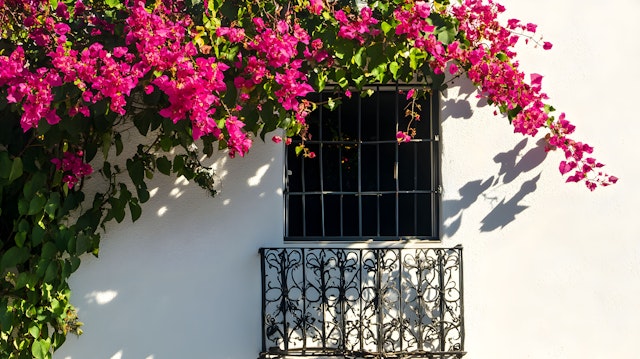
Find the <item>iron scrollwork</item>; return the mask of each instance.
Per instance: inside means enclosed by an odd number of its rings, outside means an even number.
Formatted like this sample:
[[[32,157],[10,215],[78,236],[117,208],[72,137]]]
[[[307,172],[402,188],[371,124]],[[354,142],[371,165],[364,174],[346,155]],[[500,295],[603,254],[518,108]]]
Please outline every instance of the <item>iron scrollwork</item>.
[[[260,358],[275,358],[287,356],[325,356],[363,358],[461,358],[464,354],[464,339],[462,273],[462,248],[390,248],[367,249],[335,248],[261,248],[263,288],[262,296],[263,330],[263,346]]]

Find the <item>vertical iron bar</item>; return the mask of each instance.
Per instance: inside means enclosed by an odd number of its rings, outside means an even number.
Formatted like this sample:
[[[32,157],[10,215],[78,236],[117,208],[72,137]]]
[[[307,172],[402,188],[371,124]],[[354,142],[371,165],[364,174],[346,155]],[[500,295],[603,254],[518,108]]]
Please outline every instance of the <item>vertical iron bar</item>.
[[[383,249],[377,248],[379,249],[371,249],[374,251],[376,259],[376,276],[375,280],[376,300],[378,332],[377,349],[378,353],[382,353],[384,349],[383,342],[384,344],[384,317],[383,319],[384,308],[382,307],[383,303],[383,290],[381,280],[381,273],[382,269],[381,265],[382,259]]]
[[[305,161],[303,156],[300,160],[301,160],[301,176],[302,196],[301,194],[302,200],[301,198],[302,206],[302,233],[303,231],[302,236],[305,237],[307,236],[307,231],[306,226],[307,228],[306,207],[306,184],[305,177],[306,179],[305,168]]]
[[[346,307],[346,281],[345,274],[347,258],[348,253],[346,249],[342,249],[343,256],[342,261],[344,262],[337,261],[338,266],[340,275],[339,286],[340,287],[338,291],[339,295],[338,300],[340,307],[340,327],[342,339],[339,343],[339,348],[341,343],[343,352],[347,347],[346,324],[346,319],[345,315]],[[336,258],[340,259],[340,256],[336,254]]]
[[[302,272],[303,286],[301,289],[302,298],[303,302],[302,307],[303,312],[302,315],[303,322],[302,326],[303,338],[303,353],[307,350],[307,324],[306,317],[307,313],[306,294],[307,286],[306,265],[307,267],[306,260],[306,249],[302,247]]]
[[[459,273],[459,284],[460,306],[460,319],[459,317],[460,325],[460,351],[464,351],[465,332],[464,319],[464,298],[463,300],[464,295],[463,276],[463,253],[462,255],[463,248],[460,246],[455,249],[458,253]]]
[[[398,296],[399,294],[398,301],[399,312],[400,332],[400,351],[402,352],[404,349],[404,327],[403,308],[401,296],[402,294],[402,287],[403,265],[402,249],[397,249],[398,261]]]
[[[400,144],[396,143],[395,148],[394,176],[395,184],[395,236],[400,236],[399,227],[399,177],[398,173],[399,159],[399,145]],[[395,114],[396,132],[400,131],[399,130],[399,125],[400,121],[399,114],[399,89],[397,81],[395,87]]]
[[[419,190],[418,183],[419,183],[418,176],[418,147],[423,143],[414,143],[413,146],[414,164],[413,162],[414,168],[414,174],[413,191]],[[414,197],[414,201],[413,205],[414,209],[413,214],[413,233],[415,236],[419,236],[418,229],[418,194],[414,192],[413,197]]]
[[[360,352],[364,351],[363,336],[363,300],[364,302],[363,293],[363,289],[364,285],[363,281],[364,259],[363,253],[365,249],[358,249],[359,263],[359,273],[360,277],[359,286],[358,302],[359,308],[359,317],[358,340],[360,344]]]
[[[289,341],[287,316],[288,308],[286,299],[289,293],[286,275],[286,271],[288,267],[288,265],[286,253],[286,249],[282,249],[280,256],[282,269],[280,274],[280,278],[282,286],[281,301],[281,310],[283,314],[283,340],[285,348],[283,350],[288,351]]]
[[[362,204],[362,168],[361,164],[362,150],[362,136],[361,132],[362,120],[362,97],[358,95],[358,110],[357,115],[358,119],[357,134],[358,174],[357,188],[358,198],[358,211],[359,215],[358,228],[358,234],[361,238],[363,236],[362,215],[363,211]]]
[[[439,114],[439,92],[435,90],[429,98],[430,140],[430,168],[431,186],[432,194],[430,199],[431,207],[431,236],[439,236],[440,232],[440,226],[439,222],[440,214],[439,198],[441,197],[440,184],[440,160],[439,155],[440,151],[439,132],[440,125]]]
[[[262,316],[261,320],[262,324],[262,352],[265,353],[267,349],[266,340],[267,335],[266,332],[266,264],[265,266],[266,258],[265,249],[261,248],[259,251],[261,259],[261,272],[262,302]]]
[[[381,98],[380,91],[380,87],[376,86],[376,142],[375,146],[376,150],[376,189],[379,193],[380,187],[380,141],[380,104]],[[380,210],[380,206],[381,196],[377,194],[376,199],[376,219],[377,217],[376,226],[376,235],[379,236],[381,235],[380,230],[380,224],[382,220]]]
[[[443,254],[444,250],[437,250],[438,257],[439,281],[439,302],[440,316],[439,321],[440,333],[439,335],[440,351],[445,351],[445,331],[444,324],[446,304],[445,302],[444,273],[444,263],[445,259]]]
[[[423,290],[426,288],[423,288],[423,273],[421,260],[418,255],[420,250],[415,249],[415,259],[418,273],[417,274],[417,288],[418,314],[418,339],[417,344],[418,350],[423,350],[423,321],[425,316],[423,302]],[[428,252],[425,252],[425,260],[427,255]]]
[[[323,111],[322,106],[320,106],[319,117],[319,134],[320,138],[319,149],[319,159],[318,159],[320,182],[320,187],[321,221],[321,232],[323,237],[326,235],[325,230],[325,213],[324,196],[325,198],[324,189],[324,178],[323,171],[324,167],[323,164],[324,144],[324,140],[322,136],[323,116]],[[322,93],[320,93],[320,99],[322,103]]]
[[[319,260],[320,271],[321,295],[322,325],[322,348],[326,348],[326,318],[325,314],[327,309],[326,306],[326,292],[325,277],[324,258],[325,250],[320,248],[320,262]]]
[[[344,207],[343,180],[342,165],[343,151],[343,146],[342,144],[338,146],[339,158],[339,179],[340,201],[340,237],[344,236],[344,222],[343,218],[344,214]],[[338,141],[346,141],[343,135],[342,120],[342,105],[338,109]]]

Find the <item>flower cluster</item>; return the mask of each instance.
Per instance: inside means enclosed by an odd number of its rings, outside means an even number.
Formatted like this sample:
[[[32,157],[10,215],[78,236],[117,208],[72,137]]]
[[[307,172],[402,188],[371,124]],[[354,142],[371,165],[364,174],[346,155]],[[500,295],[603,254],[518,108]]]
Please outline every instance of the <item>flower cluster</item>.
[[[361,46],[365,41],[365,35],[377,36],[381,31],[373,25],[378,24],[378,20],[374,18],[372,10],[368,7],[363,7],[360,11],[359,18],[353,15],[349,16],[342,10],[339,10],[334,13],[335,19],[339,22],[340,26],[338,34],[339,37],[347,39],[354,39],[358,41]]]
[[[63,173],[62,181],[67,184],[69,189],[73,188],[78,181],[84,177],[92,174],[93,170],[92,166],[83,162],[83,151],[71,152],[68,151],[63,154],[63,159],[55,158],[51,159],[51,161],[55,166],[58,171],[62,171]]]
[[[95,104],[106,99],[111,111],[121,115],[127,114],[129,98],[135,89],[143,87],[147,94],[159,91],[169,103],[158,113],[174,122],[190,121],[194,140],[208,136],[225,143],[231,156],[245,154],[251,146],[251,136],[246,132],[244,121],[247,111],[258,111],[263,118],[278,116],[278,126],[284,126],[288,136],[306,134],[305,118],[313,106],[302,98],[314,90],[310,74],[348,74],[350,63],[336,57],[334,45],[325,43],[327,33],[337,34],[337,41],[351,41],[355,48],[372,43],[385,43],[384,35],[398,47],[427,54],[424,60],[412,59],[415,70],[423,60],[433,74],[465,74],[479,87],[479,93],[509,117],[515,132],[534,137],[541,130],[548,130],[550,148],[560,148],[567,159],[561,163],[561,173],[569,175],[568,181],[584,181],[591,190],[595,184],[608,185],[617,179],[600,172],[601,164],[583,154],[591,154],[591,147],[566,137],[570,132],[564,118],[555,120],[541,86],[542,76],[535,74],[527,76],[519,69],[514,46],[522,37],[549,50],[553,45],[535,38],[537,25],[512,19],[504,25],[497,19],[505,8],[491,0],[464,0],[457,4],[435,6],[427,1],[409,0],[385,11],[379,4],[362,7],[357,12],[352,9],[336,9],[319,0],[311,0],[303,7],[293,7],[276,15],[254,12],[250,19],[229,22],[211,21],[209,43],[203,40],[204,27],[195,26],[192,18],[183,11],[184,3],[166,0],[147,7],[142,1],[123,2],[120,12],[125,15],[123,22],[124,46],[109,47],[98,41],[91,41],[79,49],[73,43],[83,32],[95,36],[116,33],[115,22],[103,16],[96,16],[94,9],[80,0],[70,7],[61,2],[51,11],[49,2],[36,0],[11,0],[20,10],[21,18],[34,45],[44,48],[51,63],[37,66],[26,60],[24,47],[19,45],[8,55],[0,56],[0,88],[5,89],[7,102],[21,105],[23,130],[35,129],[42,118],[54,126],[62,116],[91,116]],[[77,87],[81,94],[78,98],[65,99],[68,113],[61,113],[54,94],[57,88],[71,85]],[[438,33],[434,16],[456,24],[455,33],[442,37]],[[409,140],[408,132],[397,133],[400,143]],[[279,108],[267,107],[269,114],[261,110],[272,99]],[[332,27],[332,32],[321,32],[321,26]],[[340,84],[347,92],[350,79]],[[366,74],[370,79],[379,80],[381,76]],[[358,59],[357,64],[367,65],[367,61]]]
[[[618,181],[617,177],[603,173],[600,169],[604,166],[602,163],[597,162],[595,158],[587,156],[593,152],[593,147],[581,142],[572,140],[568,136],[574,132],[575,126],[565,119],[565,114],[561,113],[557,120],[553,121],[549,126],[551,131],[546,137],[550,148],[559,148],[564,152],[566,160],[561,161],[559,168],[561,174],[573,173],[567,178],[567,182],[579,182],[584,180],[587,187],[593,191],[598,185],[605,186],[614,184]]]
[[[589,190],[594,190],[598,185],[605,186],[615,183],[618,179],[599,170],[603,165],[591,157],[584,158],[585,154],[591,154],[593,150],[591,146],[566,137],[573,132],[574,126],[568,122],[562,113],[557,120],[549,113],[553,110],[546,102],[548,96],[541,90],[542,75],[532,74],[528,83],[524,73],[519,70],[517,61],[513,60],[517,53],[512,49],[522,36],[527,43],[536,34],[537,26],[531,23],[524,24],[516,19],[510,19],[505,27],[498,20],[498,15],[506,10],[503,6],[492,1],[472,0],[465,0],[460,5],[452,7],[451,11],[460,24],[460,29],[471,44],[465,51],[457,42],[449,45],[448,52],[452,60],[457,62],[466,69],[467,75],[479,88],[482,96],[498,106],[501,112],[508,114],[516,133],[533,136],[542,128],[550,131],[547,137],[550,149],[558,148],[563,151],[567,160],[560,163],[560,171],[562,175],[569,174],[566,182],[578,182],[583,181]],[[552,49],[552,44],[544,41],[541,46],[546,50]]]

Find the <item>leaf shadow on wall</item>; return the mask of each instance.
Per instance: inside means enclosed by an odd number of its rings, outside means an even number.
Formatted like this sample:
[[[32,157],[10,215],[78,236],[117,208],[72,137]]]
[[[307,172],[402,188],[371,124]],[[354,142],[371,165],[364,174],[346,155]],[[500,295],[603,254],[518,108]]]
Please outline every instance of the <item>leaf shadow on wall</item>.
[[[497,203],[489,213],[481,220],[480,232],[490,232],[499,228],[503,228],[514,220],[522,212],[529,207],[521,203],[525,197],[536,190],[541,173],[523,182],[515,194],[511,197],[492,194],[496,192],[503,193],[504,186],[512,186],[515,179],[520,178],[540,165],[547,156],[544,146],[544,139],[540,140],[523,155],[520,154],[527,146],[529,138],[525,138],[516,145],[513,149],[497,154],[493,159],[500,167],[497,174],[486,179],[470,181],[461,187],[458,191],[460,198],[456,199],[443,201],[443,236],[452,237],[460,229],[464,211],[469,208],[480,198],[491,203]]]
[[[474,108],[481,108],[487,106],[488,104],[487,100],[483,97],[481,98],[477,98],[477,89],[470,81],[457,79],[457,80],[448,85],[448,89],[443,90],[445,100],[440,103],[441,113],[445,115],[442,116],[442,122],[445,122],[448,118],[468,120],[472,118],[474,113],[471,104],[472,97],[478,101],[474,104]],[[458,88],[459,97],[454,96],[450,97],[446,95],[450,88]]]

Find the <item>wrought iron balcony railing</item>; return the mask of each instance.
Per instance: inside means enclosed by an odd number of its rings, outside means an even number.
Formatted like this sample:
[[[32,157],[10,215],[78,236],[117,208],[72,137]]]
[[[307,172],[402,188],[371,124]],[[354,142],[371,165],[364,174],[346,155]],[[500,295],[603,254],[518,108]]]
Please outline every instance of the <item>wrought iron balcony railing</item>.
[[[464,355],[463,293],[462,280],[462,249],[458,247],[449,249],[401,248],[355,249],[347,248],[262,248],[262,351],[260,358],[281,358],[290,356],[364,358],[435,358],[440,359],[459,358]]]

